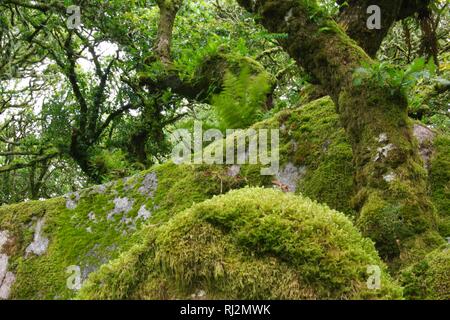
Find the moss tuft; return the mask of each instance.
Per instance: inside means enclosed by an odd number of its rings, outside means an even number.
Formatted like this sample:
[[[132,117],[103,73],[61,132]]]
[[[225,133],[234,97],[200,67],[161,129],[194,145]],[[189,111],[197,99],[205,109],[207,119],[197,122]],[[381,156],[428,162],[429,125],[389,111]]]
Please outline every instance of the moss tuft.
[[[113,299],[136,298],[155,299],[159,298],[176,299],[196,298],[196,292],[205,292],[204,298],[219,299],[319,299],[401,298],[401,290],[390,279],[370,240],[364,239],[344,215],[305,198],[270,189],[244,188],[200,203],[177,215],[164,226],[147,228],[145,240],[120,257],[93,274],[81,291],[79,297],[83,299]],[[370,290],[367,286],[367,267],[371,265],[378,265],[382,271],[382,284],[380,290]]]
[[[402,272],[400,279],[405,288],[404,293],[406,298],[411,299],[419,299],[450,300],[450,250],[448,246],[440,249],[437,249],[430,253],[421,261],[411,266]]]
[[[437,137],[434,143],[435,153],[431,161],[430,176],[431,197],[439,213],[439,230],[442,236],[446,237],[450,237],[450,137],[441,135]]]

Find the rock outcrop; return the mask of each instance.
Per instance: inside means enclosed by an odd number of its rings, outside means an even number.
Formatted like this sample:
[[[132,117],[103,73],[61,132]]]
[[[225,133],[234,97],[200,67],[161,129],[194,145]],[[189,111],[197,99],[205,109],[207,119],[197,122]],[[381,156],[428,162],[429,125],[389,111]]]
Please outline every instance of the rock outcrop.
[[[177,165],[169,161],[131,177],[45,201],[34,201],[0,207],[0,299],[65,299],[77,297],[86,298],[259,298],[400,298],[401,293],[390,277],[369,240],[362,237],[352,223],[356,214],[351,205],[353,186],[352,150],[341,127],[332,102],[329,98],[324,98],[295,109],[283,111],[267,121],[255,124],[254,128],[280,128],[280,173],[276,176],[261,176],[259,165]],[[440,232],[443,237],[450,237],[450,157],[449,152],[450,138],[435,132],[432,138],[423,143],[429,172],[429,188],[436,210]],[[367,265],[378,265],[382,271],[384,286],[379,290],[367,290]],[[441,281],[449,281],[449,276],[439,275]]]

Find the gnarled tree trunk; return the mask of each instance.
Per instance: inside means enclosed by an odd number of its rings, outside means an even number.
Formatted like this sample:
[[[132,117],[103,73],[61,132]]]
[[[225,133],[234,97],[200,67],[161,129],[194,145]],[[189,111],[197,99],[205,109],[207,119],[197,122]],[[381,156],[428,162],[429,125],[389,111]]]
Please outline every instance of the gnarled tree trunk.
[[[413,137],[411,125],[407,113],[407,100],[402,94],[394,93],[381,85],[367,82],[359,86],[353,86],[353,73],[363,63],[373,64],[371,58],[339,27],[337,23],[320,12],[314,1],[282,0],[238,0],[239,3],[249,11],[257,14],[261,23],[271,32],[286,33],[288,37],[280,41],[281,45],[300,66],[315,78],[334,100],[343,125],[352,144],[354,161],[357,173],[355,177],[356,194],[353,200],[355,208],[359,211],[357,222],[363,232],[374,240],[381,254],[386,260],[393,262],[399,258],[405,264],[412,255],[421,255],[441,241],[435,232],[434,209],[427,196],[426,175],[422,161],[418,154],[416,141]]]
[[[338,22],[347,35],[355,41],[370,56],[374,58],[384,39],[395,22],[404,19],[424,10],[429,4],[429,0],[418,1],[412,0],[351,0],[347,1],[342,0],[338,0],[337,3],[343,6],[338,18]],[[369,16],[367,12],[368,6],[377,5],[381,11],[381,29],[371,29],[367,28],[367,19]],[[345,1],[348,5],[344,5]]]

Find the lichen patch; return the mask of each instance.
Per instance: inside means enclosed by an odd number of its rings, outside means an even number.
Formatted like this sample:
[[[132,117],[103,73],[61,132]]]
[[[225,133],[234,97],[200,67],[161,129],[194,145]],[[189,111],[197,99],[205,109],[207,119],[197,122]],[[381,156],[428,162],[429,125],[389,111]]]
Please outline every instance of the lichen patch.
[[[80,194],[77,192],[73,192],[75,193],[71,193],[65,196],[66,200],[66,208],[70,210],[75,210],[78,205],[78,203],[80,199]]]
[[[152,213],[148,210],[147,210],[145,205],[142,205],[139,210],[138,212],[137,219],[142,218],[140,219],[147,220],[151,217]]]
[[[374,162],[381,161],[387,158],[390,151],[394,149],[396,147],[392,144],[388,144],[388,145],[381,147],[377,148],[377,153],[374,159]]]
[[[147,198],[149,198],[153,197],[154,193],[156,190],[158,186],[158,179],[156,173],[152,172],[144,176],[144,178],[142,184],[139,188],[138,191],[143,195],[147,196]]]
[[[277,173],[276,178],[280,185],[285,186],[287,192],[295,192],[297,188],[297,184],[299,180],[305,175],[306,171],[306,166],[296,167],[293,163],[289,162]]]
[[[8,231],[0,231],[0,300],[8,299],[9,297],[12,284],[15,282],[15,275],[11,272],[8,271],[9,259],[8,255],[2,253],[4,248],[9,241],[9,235]]]
[[[115,207],[108,215],[107,218],[108,220],[112,220],[114,216],[114,215],[122,213],[127,213],[132,210],[134,202],[135,201],[131,199],[131,200],[126,197],[122,198],[116,198],[113,200]]]
[[[39,219],[36,224],[33,241],[26,249],[26,257],[32,254],[39,256],[45,253],[48,247],[49,241],[50,240],[42,235],[42,230],[44,223],[44,219]]]

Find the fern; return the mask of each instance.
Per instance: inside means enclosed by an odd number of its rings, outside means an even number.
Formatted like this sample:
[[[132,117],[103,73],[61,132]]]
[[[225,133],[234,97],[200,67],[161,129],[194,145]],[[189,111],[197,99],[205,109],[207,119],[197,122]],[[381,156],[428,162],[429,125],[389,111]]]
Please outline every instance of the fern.
[[[392,94],[399,92],[405,93],[410,89],[421,79],[428,79],[436,72],[436,68],[432,60],[427,64],[424,58],[418,58],[404,70],[395,67],[385,62],[369,64],[365,64],[361,67],[356,69],[353,75],[353,83],[355,86],[359,86],[368,81],[383,86],[390,88]]]
[[[212,102],[216,113],[219,120],[219,124],[222,130],[229,129],[245,128],[249,126],[259,119],[263,111],[263,107],[270,89],[270,85],[266,74],[262,73],[255,75],[251,74],[249,68],[243,68],[240,74],[237,76],[227,71],[224,80],[223,89],[221,93],[213,97]]]

